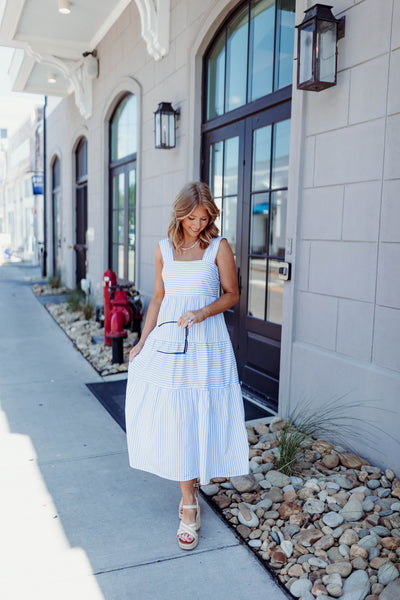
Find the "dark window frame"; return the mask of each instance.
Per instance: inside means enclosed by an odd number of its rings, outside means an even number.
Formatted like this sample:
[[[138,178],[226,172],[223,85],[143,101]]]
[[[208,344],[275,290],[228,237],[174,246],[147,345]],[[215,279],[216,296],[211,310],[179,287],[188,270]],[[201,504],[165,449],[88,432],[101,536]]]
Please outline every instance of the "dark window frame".
[[[117,276],[118,281],[122,283],[135,283],[134,281],[130,281],[128,276],[129,262],[128,258],[129,254],[128,228],[129,202],[129,171],[135,170],[136,186],[137,184],[137,152],[125,156],[119,159],[111,160],[112,152],[112,128],[113,120],[121,104],[126,100],[128,96],[135,95],[128,91],[119,100],[113,111],[108,124],[108,134],[109,186],[108,221],[109,225],[108,232],[108,263],[110,269],[114,269],[113,260],[113,248],[114,244],[113,233],[113,177],[121,173],[125,174],[124,216],[124,275],[122,278]],[[135,264],[134,269],[136,278],[136,243],[134,247],[135,257]],[[135,231],[136,229],[136,201],[135,203]]]

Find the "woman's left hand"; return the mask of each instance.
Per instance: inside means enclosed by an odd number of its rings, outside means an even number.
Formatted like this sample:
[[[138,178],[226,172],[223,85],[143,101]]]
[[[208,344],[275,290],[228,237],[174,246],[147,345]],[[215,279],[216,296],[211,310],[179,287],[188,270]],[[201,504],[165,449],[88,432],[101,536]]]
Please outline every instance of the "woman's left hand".
[[[187,311],[178,319],[177,324],[179,326],[191,328],[194,324],[202,322],[206,319],[206,315],[204,309],[198,309],[200,310]]]

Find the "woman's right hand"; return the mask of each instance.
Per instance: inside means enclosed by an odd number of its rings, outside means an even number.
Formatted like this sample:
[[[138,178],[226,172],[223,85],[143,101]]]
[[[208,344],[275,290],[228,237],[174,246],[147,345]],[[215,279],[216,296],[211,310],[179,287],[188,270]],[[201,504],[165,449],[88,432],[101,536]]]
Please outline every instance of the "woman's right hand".
[[[142,349],[143,346],[139,343],[137,343],[131,350],[129,356],[129,362],[133,362],[131,361],[139,354]]]

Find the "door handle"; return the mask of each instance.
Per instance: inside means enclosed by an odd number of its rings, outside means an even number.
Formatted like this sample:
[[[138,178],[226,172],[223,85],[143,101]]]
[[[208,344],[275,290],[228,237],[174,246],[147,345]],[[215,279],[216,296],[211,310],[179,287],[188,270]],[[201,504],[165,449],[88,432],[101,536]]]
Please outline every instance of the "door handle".
[[[237,268],[238,287],[239,291],[239,295],[241,294],[242,288],[242,279],[240,269],[240,267]]]
[[[285,262],[283,262],[279,264],[278,276],[280,280],[287,281],[291,279],[291,263]]]

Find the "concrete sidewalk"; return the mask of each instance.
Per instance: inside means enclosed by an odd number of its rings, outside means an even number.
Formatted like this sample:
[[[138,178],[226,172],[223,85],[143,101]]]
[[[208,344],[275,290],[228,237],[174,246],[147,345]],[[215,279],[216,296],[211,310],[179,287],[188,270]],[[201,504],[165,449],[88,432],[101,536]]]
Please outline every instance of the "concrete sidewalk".
[[[287,597],[249,551],[213,511],[201,499],[202,521],[199,546],[192,553],[180,550],[176,541],[177,509],[180,497],[178,484],[129,468],[124,433],[84,385],[89,382],[101,381],[101,377],[79,353],[34,296],[25,278],[39,276],[39,270],[21,265],[6,265],[0,267],[0,551],[0,599],[5,600],[151,600],[214,598],[218,600],[246,600],[252,598],[283,600]]]

